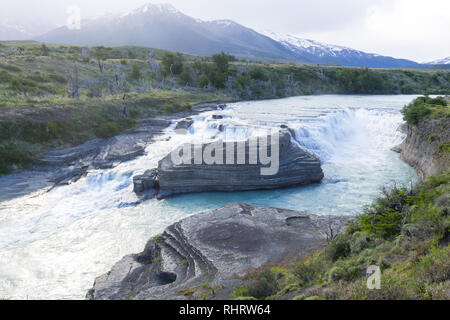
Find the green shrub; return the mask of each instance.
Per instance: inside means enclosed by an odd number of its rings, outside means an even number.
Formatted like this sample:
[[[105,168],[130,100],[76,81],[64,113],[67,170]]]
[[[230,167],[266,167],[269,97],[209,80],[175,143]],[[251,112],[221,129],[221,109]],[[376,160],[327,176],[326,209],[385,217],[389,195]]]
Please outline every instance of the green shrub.
[[[433,247],[430,253],[426,255],[420,259],[416,268],[416,275],[418,278],[433,282],[439,282],[446,281],[450,279],[450,246],[442,247]]]
[[[9,173],[13,165],[20,166],[26,166],[32,163],[34,158],[38,154],[40,150],[38,146],[19,140],[13,141],[0,143],[0,174],[4,174]]]
[[[254,297],[258,299],[262,299],[270,296],[276,294],[279,289],[276,277],[274,273],[270,270],[263,270],[258,276],[257,280],[248,286],[248,296]]]
[[[142,78],[142,75],[139,66],[137,64],[133,64],[132,67],[132,69],[129,75],[131,79],[136,81]]]
[[[115,122],[104,122],[106,123],[101,123],[97,129],[95,131],[96,136],[102,138],[109,138],[119,134],[120,130],[119,125]]]
[[[324,261],[317,258],[313,258],[310,260],[308,260],[308,263],[304,262],[299,263],[292,266],[292,272],[295,277],[301,285],[305,285],[317,279],[323,271],[326,266]]]
[[[403,117],[404,115],[404,120],[409,124],[417,125],[422,119],[431,114],[432,110],[427,107],[423,101],[424,100],[415,100],[414,102],[405,107],[402,111]]]
[[[437,149],[439,153],[443,153],[446,154],[450,153],[450,142],[446,142],[444,143],[439,145]]]
[[[367,238],[364,234],[358,232],[354,234],[353,234],[352,238],[350,242],[350,248],[351,254],[357,254],[370,247],[370,244]]]
[[[183,56],[179,53],[175,54],[170,52],[163,55],[162,60],[163,72],[168,75],[178,75],[182,73],[183,72],[184,60]]]
[[[428,104],[442,106],[447,106],[448,104],[446,100],[442,97],[438,97],[433,99],[432,98],[428,98],[426,102]]]
[[[384,190],[384,196],[377,199],[374,204],[366,207],[363,214],[359,216],[361,227],[362,230],[372,234],[379,235],[386,239],[390,239],[400,234],[402,221],[404,217],[403,210],[407,208],[409,204],[408,200],[411,195],[411,192],[404,188],[399,188],[395,187],[389,192],[388,190]]]
[[[349,256],[351,252],[350,241],[350,237],[346,234],[341,234],[331,241],[327,247],[325,252],[328,258],[332,260],[332,261],[336,261],[341,258],[344,258]]]
[[[234,298],[244,297],[248,297],[249,295],[249,293],[248,286],[244,285],[245,286],[236,286],[233,291],[232,296]]]
[[[0,82],[2,82],[6,83],[10,81],[11,77],[11,75],[6,71],[2,70],[1,72],[0,70]]]

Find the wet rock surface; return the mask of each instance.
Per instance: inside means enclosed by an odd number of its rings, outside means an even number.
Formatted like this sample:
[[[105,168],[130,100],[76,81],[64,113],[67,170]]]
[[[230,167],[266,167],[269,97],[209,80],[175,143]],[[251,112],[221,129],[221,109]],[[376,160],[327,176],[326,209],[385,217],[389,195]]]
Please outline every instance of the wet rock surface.
[[[231,204],[219,209],[191,216],[170,226],[160,235],[151,239],[141,253],[127,256],[113,266],[110,272],[97,278],[92,289],[87,294],[87,299],[198,299],[196,289],[211,287],[219,288],[209,298],[228,299],[232,287],[242,280],[238,279],[254,268],[288,259],[298,259],[325,245],[330,224],[337,233],[342,229],[349,217],[321,217],[296,211],[266,207],[256,207],[244,204]]]
[[[24,170],[3,176],[0,180],[0,185],[3,192],[0,196],[0,201],[5,201],[36,192],[46,192],[57,186],[73,183],[87,174],[89,170],[111,168],[125,161],[131,160],[144,154],[145,147],[157,139],[160,135],[175,119],[186,118],[180,121],[187,127],[190,116],[207,111],[218,110],[220,102],[212,102],[193,105],[191,111],[185,111],[171,115],[154,117],[140,120],[138,126],[134,132],[117,136],[106,140],[102,139],[94,139],[77,146],[52,150],[44,154],[38,159],[37,164],[32,170]]]

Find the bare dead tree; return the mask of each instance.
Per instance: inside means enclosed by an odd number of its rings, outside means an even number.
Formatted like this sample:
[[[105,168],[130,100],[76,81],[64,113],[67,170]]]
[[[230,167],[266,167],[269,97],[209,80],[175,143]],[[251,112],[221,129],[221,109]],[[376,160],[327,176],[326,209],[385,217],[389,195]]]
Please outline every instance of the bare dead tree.
[[[89,49],[87,48],[83,48],[82,47],[80,56],[84,61],[84,59],[88,59],[90,58]]]
[[[103,77],[105,66],[104,61],[100,59],[97,60],[97,61],[100,73],[102,77]]]
[[[160,63],[157,60],[152,50],[151,49],[148,53],[148,64],[150,68],[157,77],[160,73],[161,71],[161,67]]]
[[[75,63],[73,75],[72,72],[68,69],[67,68],[68,85],[67,89],[68,95],[71,98],[79,98],[79,94],[80,84],[78,68],[77,64]]]
[[[334,229],[333,224],[331,218],[331,216],[328,216],[327,226],[326,237],[327,239],[327,243],[330,243],[336,236],[336,231]]]

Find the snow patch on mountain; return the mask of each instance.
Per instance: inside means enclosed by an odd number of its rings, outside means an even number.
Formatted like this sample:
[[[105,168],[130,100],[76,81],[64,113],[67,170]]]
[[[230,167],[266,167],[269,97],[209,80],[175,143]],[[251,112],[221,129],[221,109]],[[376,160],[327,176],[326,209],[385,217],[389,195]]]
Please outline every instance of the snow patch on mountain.
[[[435,60],[430,62],[425,63],[427,64],[436,65],[450,65],[450,57],[447,57],[447,58]]]
[[[346,54],[350,53],[360,55],[367,55],[367,53],[357,50],[342,46],[323,43],[318,41],[307,39],[301,38],[297,36],[290,34],[283,34],[277,33],[270,31],[263,31],[261,33],[277,41],[283,45],[288,49],[294,52],[303,51],[313,54],[321,56],[337,56],[342,54]],[[376,56],[378,55],[370,54],[369,55]]]

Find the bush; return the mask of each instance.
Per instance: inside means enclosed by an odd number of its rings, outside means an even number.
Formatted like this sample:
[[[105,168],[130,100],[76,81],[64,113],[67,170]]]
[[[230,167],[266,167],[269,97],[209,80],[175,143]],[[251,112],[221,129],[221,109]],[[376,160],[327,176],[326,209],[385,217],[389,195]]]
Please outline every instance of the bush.
[[[411,195],[411,192],[404,188],[398,188],[394,187],[390,192],[387,189],[383,190],[384,194],[384,197],[378,198],[374,204],[366,207],[363,214],[359,216],[361,227],[362,230],[372,234],[380,236],[386,239],[390,239],[400,234],[402,222],[404,217],[403,210],[407,208],[409,204],[408,200]]]
[[[0,174],[5,174],[10,172],[12,166],[16,165],[25,166],[33,162],[34,157],[38,154],[39,150],[40,151],[38,147],[32,144],[22,141],[18,140],[13,142],[6,142],[0,143],[0,158],[2,159],[0,162]]]
[[[434,99],[428,98],[426,102],[429,104],[434,105],[443,106],[447,106],[448,103],[447,102],[443,97],[438,97]]]
[[[417,125],[419,122],[427,116],[430,115],[432,111],[427,107],[423,101],[424,100],[416,99],[414,102],[405,107],[402,111],[403,117],[404,115],[404,120],[409,124]]]
[[[101,123],[97,129],[95,131],[96,136],[102,138],[109,138],[119,134],[120,133],[120,129],[118,124],[114,122],[108,122],[104,123]]]
[[[260,299],[268,297],[275,294],[279,290],[277,281],[275,275],[272,271],[268,270],[263,270],[258,276],[257,280],[253,283],[248,286],[248,296],[254,297]]]
[[[249,286],[236,286],[233,291],[232,296],[234,298],[247,297],[249,296],[248,287]]]
[[[6,83],[10,81],[11,77],[11,75],[6,71],[2,70],[1,72],[0,70],[0,82],[2,82]]]
[[[174,75],[178,75],[182,73],[183,71],[184,61],[183,56],[179,53],[173,54],[175,53],[166,53],[162,58],[162,60],[163,72],[168,75],[172,74]]]
[[[137,64],[133,64],[132,67],[132,69],[129,75],[131,79],[136,81],[142,78],[142,74],[141,74],[139,66]]]
[[[333,262],[336,261],[341,258],[344,258],[349,256],[351,252],[350,242],[350,238],[349,236],[345,234],[341,234],[330,242],[325,251],[328,258],[332,260]]]
[[[357,254],[370,247],[370,244],[367,238],[364,234],[358,232],[353,235],[351,240],[350,245],[351,254]]]
[[[442,248],[438,247],[433,247],[430,253],[421,258],[416,268],[416,275],[418,278],[426,280],[432,282],[439,282],[446,281],[450,279],[450,245]]]

